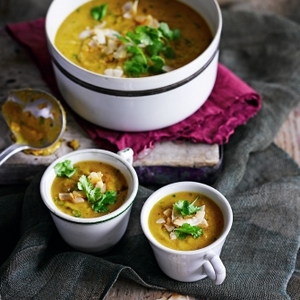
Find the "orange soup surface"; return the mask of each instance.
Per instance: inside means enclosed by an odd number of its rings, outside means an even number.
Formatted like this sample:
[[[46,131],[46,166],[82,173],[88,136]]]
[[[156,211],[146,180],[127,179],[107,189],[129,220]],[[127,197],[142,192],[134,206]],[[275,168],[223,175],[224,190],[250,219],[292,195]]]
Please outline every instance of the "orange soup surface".
[[[122,172],[113,166],[99,161],[84,161],[74,164],[73,168],[77,171],[70,178],[57,176],[54,180],[51,189],[52,198],[56,206],[63,212],[69,215],[82,218],[93,218],[108,214],[121,206],[127,198],[128,190],[128,184]],[[95,190],[98,186],[98,201],[91,201],[89,200],[85,191],[78,188],[78,183],[83,177],[84,176],[84,183],[89,187],[89,191]],[[112,192],[116,197],[115,202],[111,203],[109,198]],[[90,195],[94,195],[92,191]]]
[[[211,199],[201,194],[187,191],[185,191],[172,194],[167,196],[158,201],[153,207],[150,213],[148,222],[151,233],[158,242],[169,248],[181,251],[195,250],[203,248],[211,244],[218,239],[222,232],[224,227],[224,218],[221,210],[217,204]],[[178,223],[183,224],[190,220],[191,224],[196,228],[200,228],[201,235],[196,238],[189,234],[183,239],[175,237],[173,228],[180,228],[181,226],[174,225],[171,220],[174,215],[174,204],[182,200],[187,201],[195,207],[197,207],[206,212],[201,215],[204,217],[199,224],[195,225],[195,219],[199,219],[198,214],[194,214],[182,216],[175,211],[175,217],[179,218]],[[172,211],[172,215],[170,215],[170,210]]]
[[[99,74],[105,74],[109,71],[112,76],[129,77],[136,77],[149,76],[179,68],[195,59],[210,45],[213,35],[209,26],[203,17],[190,7],[176,0],[140,0],[136,11],[124,11],[128,0],[92,0],[82,5],[68,16],[59,28],[55,40],[55,44],[61,53],[71,61],[79,66]],[[126,33],[135,31],[138,26],[146,26],[157,29],[162,24],[167,24],[169,29],[180,33],[180,37],[161,38],[163,48],[157,45],[153,34],[138,41],[133,36],[129,41]],[[93,8],[99,8],[103,5],[107,5],[100,20],[94,18],[91,12]],[[125,60],[134,66],[135,73],[126,72],[130,67],[125,68]],[[157,68],[161,62],[162,58],[164,62],[164,67],[160,72]],[[134,42],[141,47],[137,50],[131,46],[135,46]],[[141,51],[148,54],[146,56],[140,55]],[[117,37],[122,36],[123,40]]]

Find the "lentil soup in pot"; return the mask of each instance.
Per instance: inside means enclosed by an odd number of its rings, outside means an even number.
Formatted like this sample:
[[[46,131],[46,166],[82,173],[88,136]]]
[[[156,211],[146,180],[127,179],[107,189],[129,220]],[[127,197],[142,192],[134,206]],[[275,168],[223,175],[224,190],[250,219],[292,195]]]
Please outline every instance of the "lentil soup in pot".
[[[83,68],[96,73],[118,77],[144,77],[171,71],[187,64],[199,56],[210,44],[213,38],[211,30],[205,19],[200,14],[184,3],[174,0],[144,0],[129,2],[118,0],[92,0],[79,7],[68,16],[58,29],[55,40],[55,44],[59,51],[70,61]]]

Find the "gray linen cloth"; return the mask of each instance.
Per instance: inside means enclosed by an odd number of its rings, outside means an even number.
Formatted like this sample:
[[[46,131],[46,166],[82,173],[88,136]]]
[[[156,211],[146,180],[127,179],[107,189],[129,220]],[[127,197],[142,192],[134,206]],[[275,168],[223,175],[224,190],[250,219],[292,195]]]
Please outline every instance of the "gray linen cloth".
[[[224,246],[221,256],[227,270],[227,278],[221,286],[214,286],[208,278],[194,283],[181,283],[170,279],[161,272],[156,263],[149,245],[142,233],[139,222],[139,215],[141,207],[152,191],[141,186],[134,206],[128,230],[118,246],[105,256],[99,257],[74,251],[62,241],[54,226],[52,220],[39,195],[40,174],[32,181],[25,194],[12,195],[0,198],[0,238],[1,244],[0,265],[0,295],[2,300],[11,299],[103,299],[119,276],[128,278],[148,287],[158,288],[195,296],[200,299],[300,299],[300,261],[297,255],[299,247],[300,225],[300,170],[296,163],[284,152],[272,143],[274,137],[291,110],[297,105],[300,99],[300,25],[278,16],[245,12],[234,12],[223,10],[224,26],[222,38],[220,61],[263,95],[263,106],[260,112],[245,125],[238,128],[225,147],[223,172],[214,186],[230,200],[234,215],[234,221],[232,229]]]

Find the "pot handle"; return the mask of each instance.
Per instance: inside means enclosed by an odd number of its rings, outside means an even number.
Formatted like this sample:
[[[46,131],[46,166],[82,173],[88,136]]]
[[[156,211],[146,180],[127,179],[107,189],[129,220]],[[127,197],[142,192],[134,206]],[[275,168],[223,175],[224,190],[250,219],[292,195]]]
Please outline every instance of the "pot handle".
[[[121,156],[124,159],[131,165],[133,164],[133,159],[134,153],[133,148],[132,150],[129,146],[128,148],[125,148],[117,152],[117,154]]]
[[[218,285],[222,284],[225,279],[226,275],[226,270],[224,265],[219,256],[212,252],[210,252],[205,255],[206,262],[203,265],[203,267],[204,271],[211,280],[217,285]]]

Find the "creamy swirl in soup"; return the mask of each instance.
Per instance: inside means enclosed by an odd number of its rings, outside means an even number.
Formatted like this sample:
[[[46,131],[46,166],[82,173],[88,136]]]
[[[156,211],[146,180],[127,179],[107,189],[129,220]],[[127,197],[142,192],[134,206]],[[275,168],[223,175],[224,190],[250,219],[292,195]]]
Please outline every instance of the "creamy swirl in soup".
[[[68,16],[59,28],[54,43],[64,56],[79,66],[96,73],[118,77],[141,77],[159,74],[182,67],[196,58],[209,46],[213,38],[212,33],[205,19],[190,7],[180,2],[173,0],[144,0],[129,2],[118,0],[92,0],[82,5]]]

